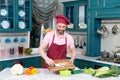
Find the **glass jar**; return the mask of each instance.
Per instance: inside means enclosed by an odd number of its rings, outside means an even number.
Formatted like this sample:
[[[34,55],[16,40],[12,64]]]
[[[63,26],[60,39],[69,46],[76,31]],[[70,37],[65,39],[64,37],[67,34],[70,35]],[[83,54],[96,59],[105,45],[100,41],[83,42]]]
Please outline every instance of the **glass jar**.
[[[20,44],[18,47],[18,52],[19,54],[23,54],[23,44]]]

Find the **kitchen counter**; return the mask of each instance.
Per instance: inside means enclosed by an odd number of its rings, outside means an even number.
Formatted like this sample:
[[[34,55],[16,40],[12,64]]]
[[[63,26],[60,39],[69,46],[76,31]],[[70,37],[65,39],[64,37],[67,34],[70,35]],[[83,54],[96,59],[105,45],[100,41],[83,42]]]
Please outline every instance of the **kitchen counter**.
[[[26,55],[21,54],[20,56],[19,54],[4,56],[6,57],[0,57],[0,61],[12,60],[17,59],[27,58],[40,56],[37,52],[36,54]]]
[[[80,59],[93,62],[101,63],[105,64],[112,65],[120,66],[120,64],[116,63],[109,62],[97,60],[95,60],[101,58],[99,56],[97,57],[90,57],[82,55],[80,51],[77,51],[77,55],[76,58],[79,59]],[[30,55],[21,55],[15,54],[17,55],[11,55],[4,57],[0,57],[0,61],[12,60],[17,59],[27,58],[34,57],[39,57],[41,55],[37,53],[34,53]],[[67,57],[70,57],[70,54],[68,54]]]
[[[78,59],[89,61],[94,62],[106,64],[111,65],[115,65],[120,67],[120,64],[118,63],[108,62],[106,61],[96,60],[100,58],[100,56],[96,57],[92,57],[86,56],[81,54],[81,52],[77,52],[76,57]],[[69,57],[70,57],[70,55],[66,55]]]
[[[115,65],[120,67],[120,64],[118,63],[108,62],[106,61],[96,60],[100,58],[100,56],[96,57],[92,57],[86,56],[79,54],[77,54],[76,58],[88,61],[100,63],[111,65]]]
[[[89,80],[87,79],[92,80],[120,80],[120,76],[116,77],[102,78],[93,77],[93,76],[86,74],[82,73],[76,74],[72,74],[68,77],[64,77],[59,75],[59,73],[51,72],[47,69],[43,69],[43,68],[38,69],[39,71],[40,72],[36,75],[31,75],[29,76],[24,74],[22,75],[16,76],[11,74],[10,72],[10,68],[8,68],[4,69],[4,70],[0,72],[0,76],[3,76],[1,77],[0,78],[0,80]]]

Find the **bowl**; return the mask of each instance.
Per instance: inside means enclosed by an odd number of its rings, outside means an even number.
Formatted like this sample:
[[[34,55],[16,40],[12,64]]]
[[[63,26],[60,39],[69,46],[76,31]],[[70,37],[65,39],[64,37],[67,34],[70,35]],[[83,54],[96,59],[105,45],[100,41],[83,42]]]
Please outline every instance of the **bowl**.
[[[71,70],[72,75],[73,74],[77,74],[83,72],[80,70]]]
[[[69,70],[60,70],[59,72],[61,76],[62,76],[66,77],[71,75],[71,71]]]
[[[71,73],[74,74],[78,74],[83,72],[83,70],[78,68],[77,66],[75,69],[71,69]]]

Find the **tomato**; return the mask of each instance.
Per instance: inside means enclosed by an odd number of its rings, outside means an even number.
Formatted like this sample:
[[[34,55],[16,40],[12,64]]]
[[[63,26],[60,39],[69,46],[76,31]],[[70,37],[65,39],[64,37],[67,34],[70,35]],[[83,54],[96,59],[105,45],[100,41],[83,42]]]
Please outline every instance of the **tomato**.
[[[33,66],[30,66],[29,69],[31,70],[36,67]]]
[[[31,75],[32,73],[30,69],[29,68],[25,70],[25,74],[27,75]]]

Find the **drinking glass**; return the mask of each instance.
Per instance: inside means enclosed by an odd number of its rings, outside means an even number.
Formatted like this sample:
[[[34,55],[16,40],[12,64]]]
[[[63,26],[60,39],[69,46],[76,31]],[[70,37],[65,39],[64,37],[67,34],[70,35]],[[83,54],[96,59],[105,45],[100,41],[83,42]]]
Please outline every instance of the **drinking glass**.
[[[14,55],[14,48],[10,48],[10,55]]]
[[[1,57],[5,57],[6,55],[6,49],[2,49],[0,50],[1,54]]]
[[[23,54],[23,46],[19,46],[18,49],[19,54]]]

